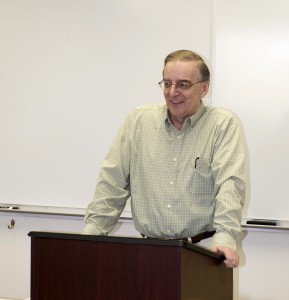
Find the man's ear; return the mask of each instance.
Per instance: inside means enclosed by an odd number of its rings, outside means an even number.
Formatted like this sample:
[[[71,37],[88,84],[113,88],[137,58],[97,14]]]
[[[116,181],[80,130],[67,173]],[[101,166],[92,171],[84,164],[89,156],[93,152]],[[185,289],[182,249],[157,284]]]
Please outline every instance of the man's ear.
[[[201,98],[204,98],[207,94],[209,90],[209,87],[210,81],[206,81],[202,83],[201,94]]]

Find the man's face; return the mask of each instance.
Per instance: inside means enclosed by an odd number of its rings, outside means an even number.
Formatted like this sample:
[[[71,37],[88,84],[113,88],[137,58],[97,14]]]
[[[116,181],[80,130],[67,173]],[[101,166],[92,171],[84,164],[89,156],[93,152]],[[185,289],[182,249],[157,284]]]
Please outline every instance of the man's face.
[[[196,62],[192,61],[183,61],[175,60],[167,63],[164,68],[163,75],[163,79],[166,81],[170,81],[173,85],[169,88],[164,88],[164,95],[166,102],[168,108],[170,112],[172,121],[177,120],[183,123],[185,119],[193,115],[199,108],[201,99],[207,94],[209,86],[209,82],[201,82],[191,86],[188,90],[181,90],[180,88],[176,88],[176,84],[182,82],[196,83],[201,80],[201,78],[198,67]]]

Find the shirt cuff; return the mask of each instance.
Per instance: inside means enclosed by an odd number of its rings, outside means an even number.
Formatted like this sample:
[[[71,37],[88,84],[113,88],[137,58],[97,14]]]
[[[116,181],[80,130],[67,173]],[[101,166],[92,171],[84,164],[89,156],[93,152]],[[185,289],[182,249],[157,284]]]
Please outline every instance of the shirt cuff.
[[[85,227],[82,233],[84,234],[93,235],[101,235],[101,231],[99,230],[98,229],[95,225],[91,223],[87,223],[85,226]]]
[[[220,233],[217,233],[213,236],[212,247],[215,246],[224,246],[230,248],[234,250],[236,250],[236,241],[232,236],[227,233],[223,232],[218,232]]]

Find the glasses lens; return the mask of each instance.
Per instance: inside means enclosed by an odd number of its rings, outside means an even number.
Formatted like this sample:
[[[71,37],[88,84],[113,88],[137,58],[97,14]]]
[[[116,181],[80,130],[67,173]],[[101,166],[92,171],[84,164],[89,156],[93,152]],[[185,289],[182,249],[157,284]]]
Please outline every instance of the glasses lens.
[[[163,80],[158,83],[161,88],[163,89],[170,88],[172,85],[173,84],[169,81],[165,81]]]
[[[189,82],[183,81],[185,82],[180,82],[177,84],[177,88],[181,89],[182,90],[186,90],[188,89],[193,85]]]
[[[171,85],[175,85],[175,88],[181,90],[187,90],[192,86],[198,83],[202,82],[203,81],[199,81],[195,83],[191,83],[190,81],[181,81],[174,84],[170,81],[166,80],[163,80],[158,83],[161,88],[164,89],[169,89],[173,86]]]

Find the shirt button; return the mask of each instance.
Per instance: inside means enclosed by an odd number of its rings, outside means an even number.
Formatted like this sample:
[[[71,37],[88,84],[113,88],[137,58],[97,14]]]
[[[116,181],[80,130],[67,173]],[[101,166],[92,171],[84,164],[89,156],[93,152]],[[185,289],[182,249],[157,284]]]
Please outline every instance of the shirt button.
[[[173,161],[176,162],[178,160],[175,158],[173,158]]]
[[[168,203],[167,208],[170,209],[171,207],[170,203],[169,205]]]
[[[173,185],[174,184],[173,181],[170,181],[170,185]]]

